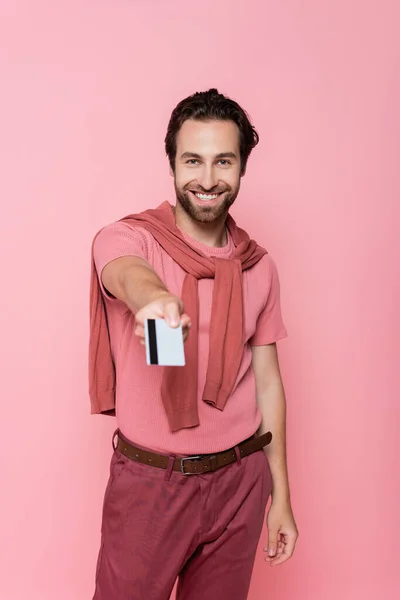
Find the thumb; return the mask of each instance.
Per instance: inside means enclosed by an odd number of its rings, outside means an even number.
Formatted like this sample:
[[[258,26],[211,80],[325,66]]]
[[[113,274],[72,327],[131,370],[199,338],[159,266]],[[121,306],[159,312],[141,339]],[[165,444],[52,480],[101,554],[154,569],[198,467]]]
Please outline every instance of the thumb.
[[[268,534],[268,545],[265,549],[265,551],[268,551],[268,555],[270,556],[274,556],[276,554],[277,550],[278,536],[278,532],[277,530],[269,529]]]
[[[178,304],[172,301],[167,303],[164,307],[164,318],[167,323],[170,327],[177,327],[180,322],[180,313]]]

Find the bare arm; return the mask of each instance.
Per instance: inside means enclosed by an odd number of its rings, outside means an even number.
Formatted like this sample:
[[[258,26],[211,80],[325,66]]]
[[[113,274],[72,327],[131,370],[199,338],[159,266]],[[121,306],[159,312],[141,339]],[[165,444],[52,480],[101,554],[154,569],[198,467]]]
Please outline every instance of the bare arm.
[[[190,318],[183,313],[183,304],[180,298],[170,293],[157,274],[146,261],[138,257],[127,256],[114,259],[104,267],[101,276],[103,284],[107,291],[126,304],[135,316],[136,320],[135,334],[144,342],[144,318],[164,318],[172,328],[182,324],[185,340],[190,326]]]
[[[271,429],[273,436],[271,444],[265,447],[265,453],[269,462],[272,478],[272,502],[267,516],[268,536],[268,553],[266,560],[272,565],[280,564],[290,558],[294,551],[298,533],[291,506],[286,453],[286,401],[279,366],[276,344],[252,347],[252,364],[255,376],[257,401],[262,415],[262,420],[259,432],[261,434]]]
[[[101,275],[104,287],[114,296],[125,303],[132,311],[134,314],[144,306],[156,298],[162,295],[168,294],[168,291],[163,283],[156,273],[145,260],[138,257],[130,256],[125,256],[116,259],[108,263],[104,268]]]
[[[276,344],[252,347],[253,358],[252,363],[255,376],[257,401],[262,415],[262,422],[258,434],[271,430],[273,434],[272,443],[264,448],[270,465],[273,481],[272,497],[281,499],[290,502],[290,497],[286,453],[286,400],[279,367]]]

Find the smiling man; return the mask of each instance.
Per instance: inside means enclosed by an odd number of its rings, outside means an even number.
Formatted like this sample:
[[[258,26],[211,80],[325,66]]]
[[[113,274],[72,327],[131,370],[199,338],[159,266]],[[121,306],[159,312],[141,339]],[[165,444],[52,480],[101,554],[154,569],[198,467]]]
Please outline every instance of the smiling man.
[[[101,548],[98,559],[94,600],[167,600],[178,577],[177,600],[246,600],[268,498],[273,497],[267,516],[268,538],[266,561],[275,566],[291,558],[298,534],[291,506],[286,459],[286,404],[275,343],[286,336],[280,305],[279,281],[276,265],[269,254],[236,225],[228,210],[237,199],[249,156],[259,138],[245,111],[235,102],[213,89],[183,99],[172,112],[165,141],[176,197],[175,207],[166,202],[156,208],[128,216],[103,228],[94,239],[91,290],[90,387],[92,413],[116,413],[118,429],[114,434],[110,476],[103,504]],[[186,367],[147,366],[144,349],[144,321],[148,318],[163,318],[171,328],[182,324],[186,358]]]

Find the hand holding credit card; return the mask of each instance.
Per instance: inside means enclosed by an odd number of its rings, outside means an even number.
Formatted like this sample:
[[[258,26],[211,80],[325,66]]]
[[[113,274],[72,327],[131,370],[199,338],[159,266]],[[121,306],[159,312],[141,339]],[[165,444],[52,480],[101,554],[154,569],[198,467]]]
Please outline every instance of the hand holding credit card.
[[[181,324],[177,327],[170,327],[163,318],[156,319],[145,319],[144,325],[146,354],[146,361],[148,365],[171,366],[185,366],[185,360],[183,334]]]
[[[178,297],[168,293],[163,292],[159,297],[146,304],[139,310],[135,313],[135,334],[139,339],[140,343],[145,346],[145,340],[146,320],[164,320],[165,324],[174,329],[180,324],[182,329],[183,341],[188,337],[191,324],[190,317],[184,313],[182,301]]]

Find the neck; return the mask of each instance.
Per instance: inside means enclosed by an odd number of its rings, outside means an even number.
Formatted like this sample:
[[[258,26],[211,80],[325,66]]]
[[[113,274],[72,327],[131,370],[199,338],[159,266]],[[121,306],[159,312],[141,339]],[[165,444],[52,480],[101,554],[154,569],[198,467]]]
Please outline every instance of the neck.
[[[207,223],[196,221],[189,216],[184,209],[180,205],[178,201],[176,205],[173,209],[175,216],[176,225],[187,234],[199,242],[212,247],[224,247],[227,243],[226,223],[227,214],[223,215],[215,221]]]

